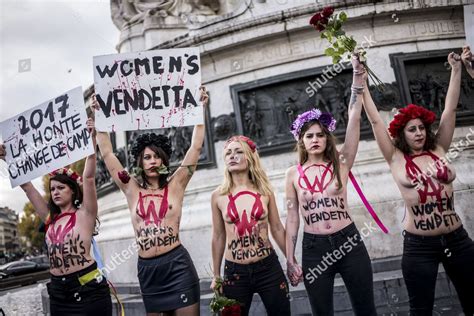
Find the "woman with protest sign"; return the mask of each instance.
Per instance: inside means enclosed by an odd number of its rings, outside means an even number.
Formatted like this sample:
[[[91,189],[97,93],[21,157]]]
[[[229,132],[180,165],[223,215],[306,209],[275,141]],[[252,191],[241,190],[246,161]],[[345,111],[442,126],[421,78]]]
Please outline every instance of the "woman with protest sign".
[[[270,241],[269,230],[280,248],[285,254],[285,231],[280,219],[274,195],[267,176],[261,166],[259,156],[254,142],[245,136],[233,136],[226,142],[223,152],[225,167],[223,184],[214,191],[211,198],[213,229],[212,240],[212,252],[214,276],[211,287],[214,291],[217,285],[222,281],[224,294],[227,298],[237,300],[241,305],[243,315],[248,315],[254,292],[259,294],[269,315],[290,315],[289,292],[287,282],[277,256]],[[225,257],[223,281],[220,275],[221,261]]]
[[[336,121],[330,113],[324,113],[317,109],[313,109],[298,116],[292,125],[291,131],[297,141],[297,149],[299,157],[299,164],[288,169],[286,173],[286,195],[288,212],[286,226],[287,273],[292,285],[296,286],[303,276],[313,315],[334,315],[333,292],[335,274],[340,273],[346,286],[356,315],[376,315],[373,292],[371,261],[360,234],[348,212],[347,193],[347,183],[351,176],[350,171],[356,156],[359,140],[362,103],[362,92],[367,82],[367,73],[356,55],[352,56],[353,72],[352,93],[348,110],[348,120],[345,141],[339,153],[336,148],[336,140],[332,133],[336,128]],[[300,222],[299,212],[304,220],[304,230],[302,260],[302,268],[293,260]]]
[[[410,315],[432,315],[439,262],[443,264],[445,270],[455,287],[465,314],[474,315],[474,302],[472,294],[474,290],[474,244],[463,227],[460,217],[455,213],[453,182],[456,176],[454,169],[449,162],[459,154],[456,150],[449,150],[454,134],[456,115],[456,108],[459,100],[462,68],[460,56],[451,52],[447,58],[452,70],[444,107],[437,132],[433,132],[432,125],[436,119],[436,114],[423,107],[411,104],[399,110],[389,125],[388,132],[368,90],[364,89],[364,107],[372,126],[376,140],[385,159],[389,165],[394,179],[405,202],[406,210],[403,225],[404,246],[402,260],[402,270],[410,300]]]
[[[50,173],[49,185],[50,193],[50,200],[46,202],[31,182],[20,185],[32,204],[38,216],[46,223],[46,241],[50,263],[51,281],[47,285],[50,301],[50,307],[51,315],[112,315],[112,305],[108,283],[97,268],[96,262],[90,255],[91,242],[94,233],[98,208],[95,180],[96,162],[95,152],[86,158],[86,160],[82,177],[69,168],[62,168]],[[87,127],[92,136],[95,149],[95,135],[94,122],[90,118],[87,122]],[[0,147],[0,158],[5,160],[5,149],[2,143]]]
[[[169,168],[169,161],[172,151],[170,140],[166,136],[149,133],[139,135],[134,142],[130,152],[136,163],[136,168],[139,179],[130,176],[114,154],[108,133],[97,132],[97,139],[100,151],[109,172],[115,183],[125,195],[130,210],[138,248],[138,277],[147,315],[169,314],[184,315],[198,315],[200,295],[199,280],[195,267],[187,251],[181,244],[179,237],[179,228],[185,189],[195,170],[204,140],[205,126],[201,124],[194,127],[191,145],[178,169],[171,175]],[[208,99],[205,87],[201,87],[201,100],[206,110]],[[95,99],[92,106],[97,110],[101,109]]]

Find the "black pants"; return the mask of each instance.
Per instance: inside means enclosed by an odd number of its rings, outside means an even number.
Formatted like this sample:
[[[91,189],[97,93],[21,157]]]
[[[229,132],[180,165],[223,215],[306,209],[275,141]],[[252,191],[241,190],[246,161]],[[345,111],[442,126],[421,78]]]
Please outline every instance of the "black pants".
[[[447,274],[454,286],[458,294],[459,299],[465,315],[474,315],[474,244],[462,226],[454,231],[448,234],[437,236],[420,236],[404,231],[404,245],[402,261],[402,270],[409,296],[411,315],[432,315],[435,295],[435,287],[439,264],[442,263]]]
[[[105,277],[95,279],[83,285],[79,283],[79,277],[92,271],[98,267],[94,264],[77,272],[61,276],[51,276],[51,282],[47,283],[47,288],[50,299],[51,316],[62,316],[66,315],[77,316],[96,316],[94,315],[108,316],[112,316],[112,304],[109,287]]]
[[[349,294],[355,315],[368,316],[377,315],[374,302],[373,287],[373,279],[371,263],[367,250],[355,225],[352,223],[338,232],[328,235],[321,235],[304,233],[303,242],[302,265],[304,276],[304,282],[312,310],[313,315],[329,316],[334,314],[333,299],[334,280],[336,273],[340,273]]]
[[[225,297],[235,299],[241,303],[242,315],[244,316],[248,315],[254,292],[259,294],[266,309],[268,315],[274,316],[281,315],[291,315],[290,306],[288,284],[277,256],[274,250],[269,256],[255,263],[247,264],[239,264],[225,260],[224,284],[223,289]]]

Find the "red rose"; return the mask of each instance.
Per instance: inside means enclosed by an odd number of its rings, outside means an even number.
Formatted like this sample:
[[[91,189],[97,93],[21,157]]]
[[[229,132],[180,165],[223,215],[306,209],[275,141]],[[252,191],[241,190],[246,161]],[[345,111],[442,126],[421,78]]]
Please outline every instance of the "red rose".
[[[310,25],[311,25],[315,26],[319,24],[319,23],[323,17],[320,12],[317,12],[310,20]]]
[[[238,304],[234,304],[236,305],[229,306],[223,307],[225,308],[221,311],[221,315],[224,316],[240,316],[241,314],[241,306]]]
[[[126,184],[130,181],[130,177],[128,172],[125,170],[121,170],[123,171],[118,172],[118,176],[122,183]]]
[[[327,18],[328,18],[333,14],[334,10],[335,9],[329,6],[327,7],[325,7],[321,12],[322,16],[326,17]]]
[[[329,17],[324,15],[322,12],[317,12],[310,20],[310,25],[314,25],[312,26],[320,32],[325,30],[327,25],[329,21]]]

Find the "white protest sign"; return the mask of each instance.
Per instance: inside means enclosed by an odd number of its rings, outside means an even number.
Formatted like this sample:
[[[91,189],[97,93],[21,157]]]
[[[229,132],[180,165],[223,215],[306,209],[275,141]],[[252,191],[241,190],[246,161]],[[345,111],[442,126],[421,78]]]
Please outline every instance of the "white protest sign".
[[[86,127],[87,115],[81,86],[56,97],[1,123],[0,128],[4,145],[6,149],[6,160],[12,188],[20,185],[86,157],[94,152],[91,136]]]
[[[175,126],[189,126],[203,123],[203,110],[200,100],[201,70],[199,48],[182,48],[100,56],[93,58],[95,91],[100,108],[95,114],[96,127],[98,131],[121,131],[164,128]]]

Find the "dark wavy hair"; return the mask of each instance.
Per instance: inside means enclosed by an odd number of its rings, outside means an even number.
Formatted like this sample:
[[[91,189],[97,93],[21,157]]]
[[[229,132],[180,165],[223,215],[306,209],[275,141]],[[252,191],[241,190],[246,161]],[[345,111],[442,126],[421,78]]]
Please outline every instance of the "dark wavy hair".
[[[150,144],[144,148],[143,149],[138,156],[137,162],[137,166],[142,170],[141,173],[142,182],[144,187],[146,188],[150,184],[146,175],[143,168],[143,160],[145,148],[147,147],[157,154],[160,158],[162,160],[162,164],[166,166],[167,167],[169,167],[169,157],[167,153],[160,147],[157,146],[153,144]],[[169,174],[159,174],[158,183],[159,181],[159,188],[161,189],[165,187],[168,183],[168,180]]]
[[[332,162],[334,170],[335,177],[337,181],[337,188],[341,190],[342,182],[340,174],[339,155],[336,146],[337,139],[326,127],[317,120],[313,120],[305,123],[301,129],[296,147],[298,154],[299,158],[299,162],[302,166],[308,159],[308,154],[304,146],[303,137],[307,130],[313,125],[318,124],[325,135],[327,139],[326,146],[324,153],[324,160]]]
[[[66,185],[73,191],[72,198],[73,205],[77,208],[82,204],[83,198],[83,194],[81,189],[78,183],[65,174],[58,174],[50,178],[49,184],[49,188],[51,191],[51,181],[54,180]],[[48,205],[50,212],[50,219],[53,220],[56,216],[60,214],[61,212],[60,208],[55,204],[51,195],[50,196]]]
[[[58,174],[50,178],[49,184],[49,188],[51,191],[51,180],[54,180],[66,185],[73,191],[72,198],[73,205],[77,208],[79,208],[83,201],[83,195],[82,190],[78,183],[74,180],[65,174]],[[49,197],[48,205],[50,212],[50,220],[53,221],[55,217],[59,215],[61,212],[60,208],[55,204],[50,193],[50,199]],[[93,236],[98,235],[100,225],[100,221],[98,217],[96,217],[96,222],[93,234]]]
[[[406,140],[404,133],[404,128],[400,128],[398,131],[397,137],[395,138],[393,142],[395,147],[405,154],[409,155],[412,151]],[[432,129],[432,124],[424,124],[424,125],[426,132],[426,136],[425,143],[423,149],[425,151],[431,150],[435,150],[437,143],[437,139]]]

